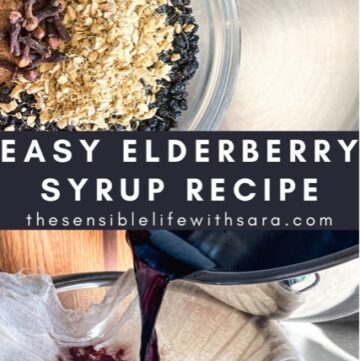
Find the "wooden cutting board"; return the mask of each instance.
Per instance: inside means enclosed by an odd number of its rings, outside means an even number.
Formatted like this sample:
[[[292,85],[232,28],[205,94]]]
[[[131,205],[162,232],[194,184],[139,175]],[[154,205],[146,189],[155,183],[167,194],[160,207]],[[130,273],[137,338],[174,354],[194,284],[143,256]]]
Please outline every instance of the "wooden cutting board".
[[[23,270],[33,273],[46,273],[52,276],[76,273],[104,271],[122,271],[131,268],[132,260],[130,249],[125,240],[124,231],[0,231],[0,270],[6,272],[15,273]]]

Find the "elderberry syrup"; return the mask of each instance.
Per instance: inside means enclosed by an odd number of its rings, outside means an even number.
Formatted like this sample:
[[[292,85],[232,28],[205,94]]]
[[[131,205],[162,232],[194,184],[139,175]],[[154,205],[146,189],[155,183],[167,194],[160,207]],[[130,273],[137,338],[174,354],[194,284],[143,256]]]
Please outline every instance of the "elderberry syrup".
[[[156,319],[159,312],[166,289],[170,281],[186,277],[186,276],[199,270],[213,268],[215,264],[181,239],[174,234],[166,231],[151,232],[145,231],[129,231],[127,234],[128,240],[132,248],[134,259],[134,267],[139,296],[142,321],[142,328],[140,358],[141,361],[159,361],[160,359],[155,328]],[[170,249],[174,244],[176,247],[176,253],[171,254]]]
[[[125,351],[122,349],[118,350],[114,356],[107,354],[106,350],[102,348],[100,349],[96,349],[91,346],[83,348],[71,348],[69,351],[70,356],[72,361],[128,361],[125,357]],[[59,361],[63,361],[60,358]]]

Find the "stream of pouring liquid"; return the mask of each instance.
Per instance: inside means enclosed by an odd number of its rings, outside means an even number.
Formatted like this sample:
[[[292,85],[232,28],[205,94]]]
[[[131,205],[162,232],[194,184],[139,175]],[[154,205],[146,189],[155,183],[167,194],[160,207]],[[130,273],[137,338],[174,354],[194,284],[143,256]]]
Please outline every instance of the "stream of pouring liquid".
[[[128,241],[132,249],[134,261],[135,278],[137,283],[142,321],[142,328],[140,358],[141,361],[159,361],[160,357],[158,347],[158,341],[155,327],[156,321],[167,287],[171,281],[178,279],[182,279],[204,267],[213,266],[213,263],[208,261],[203,255],[197,254],[198,250],[191,248],[185,244],[181,244],[181,240],[173,235],[171,237],[167,232],[158,233],[152,232],[153,237],[150,241],[150,232],[142,231],[130,231],[127,235]],[[170,255],[164,251],[164,247],[170,245],[175,252],[176,257]],[[151,242],[161,242],[162,250]],[[184,259],[193,261],[185,262]],[[179,256],[183,253],[183,257]]]
[[[134,263],[135,275],[138,288],[142,320],[142,330],[141,339],[140,360],[142,361],[159,361],[160,359],[158,347],[158,342],[155,327],[156,320],[170,279],[152,269],[134,257]]]

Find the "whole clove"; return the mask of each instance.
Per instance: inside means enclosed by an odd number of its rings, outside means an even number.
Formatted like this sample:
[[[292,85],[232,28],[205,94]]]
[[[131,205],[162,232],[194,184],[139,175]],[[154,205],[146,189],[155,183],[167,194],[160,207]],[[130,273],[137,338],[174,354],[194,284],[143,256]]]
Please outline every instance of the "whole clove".
[[[48,43],[49,47],[53,50],[57,50],[60,46],[61,40],[57,37],[53,36],[48,38]]]
[[[32,60],[30,56],[30,49],[29,45],[25,45],[24,48],[23,52],[21,56],[17,61],[17,66],[20,68],[25,68],[31,64]]]
[[[70,39],[70,35],[69,33],[64,26],[61,19],[59,15],[55,15],[51,20],[55,27],[57,32],[60,36],[62,38],[66,41],[69,41]]]
[[[59,52],[54,52],[50,57],[44,58],[39,59],[33,62],[29,68],[30,69],[34,69],[38,67],[39,65],[44,64],[55,64],[60,63],[66,60],[67,59],[66,55],[63,54]]]
[[[53,19],[47,19],[46,22],[46,33],[47,37],[57,37],[59,36],[52,20]]]
[[[38,74],[39,74],[37,69],[31,69],[29,70],[25,71],[23,75],[25,79],[31,82],[36,80],[38,76]]]
[[[57,0],[50,0],[50,5],[59,9],[60,12],[63,12],[65,9],[65,5],[59,1]]]
[[[40,41],[47,35],[45,30],[40,26],[36,28],[32,33],[35,38]]]
[[[23,18],[20,12],[14,11],[12,12],[11,12],[9,17],[10,25],[10,52],[16,56],[20,56],[21,52],[19,40],[19,36],[21,31],[22,26]]]
[[[34,16],[33,10],[33,6],[34,6],[37,0],[25,0],[24,5],[24,11],[25,15],[24,28],[30,32],[35,30],[38,26],[40,22],[36,16]]]
[[[48,7],[50,8],[45,8],[37,13],[36,16],[39,22],[42,22],[49,18],[53,18],[53,17],[57,16],[58,12],[59,12],[58,8],[52,7]]]
[[[24,44],[24,45],[30,47],[28,48],[32,49],[39,54],[43,56],[44,54],[49,53],[49,50],[47,46],[42,43],[39,42],[29,36],[25,36],[23,37],[19,37],[20,43]]]
[[[65,9],[65,5],[58,1],[51,1],[49,5],[38,11],[35,15],[39,22],[40,23],[47,19],[59,16],[59,13],[63,12]]]
[[[48,19],[48,21],[46,23],[47,34],[48,40],[48,45],[49,45],[51,49],[56,50],[59,48],[61,41],[59,37],[59,35],[54,24],[53,19]]]
[[[66,60],[67,59],[66,55],[63,54],[59,52],[55,52],[49,57],[45,59],[43,59],[39,61],[40,63],[49,64],[55,64],[60,63]]]

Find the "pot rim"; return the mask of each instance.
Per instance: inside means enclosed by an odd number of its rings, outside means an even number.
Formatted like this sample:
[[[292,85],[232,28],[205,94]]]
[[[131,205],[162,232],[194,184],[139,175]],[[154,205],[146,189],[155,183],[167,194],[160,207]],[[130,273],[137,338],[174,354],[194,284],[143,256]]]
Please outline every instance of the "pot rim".
[[[200,283],[211,284],[233,285],[240,284],[253,284],[273,282],[282,281],[290,279],[315,273],[347,262],[355,259],[359,257],[359,245],[357,245],[332,254],[307,261],[291,265],[270,269],[242,272],[226,272],[204,271],[194,273],[185,279],[189,281]]]
[[[359,257],[359,246],[355,246],[330,255],[304,262],[288,266],[271,269],[245,272],[227,272],[205,271],[197,272],[186,278],[184,280],[198,283],[213,284],[231,285],[264,283],[281,281],[315,273],[347,262],[355,259]],[[53,280],[55,286],[59,292],[65,292],[80,288],[101,287],[111,286],[125,272],[95,272],[91,273],[86,273],[72,274],[54,277]]]

